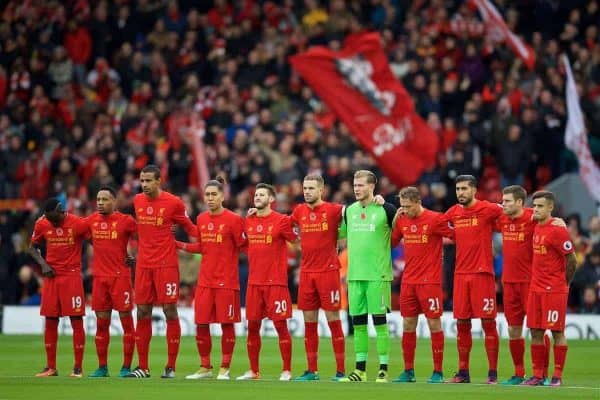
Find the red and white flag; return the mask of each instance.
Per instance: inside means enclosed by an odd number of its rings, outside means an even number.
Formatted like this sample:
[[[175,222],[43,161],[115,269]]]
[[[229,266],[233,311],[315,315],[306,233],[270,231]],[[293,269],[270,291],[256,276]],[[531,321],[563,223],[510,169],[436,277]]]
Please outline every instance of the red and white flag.
[[[412,100],[402,84],[398,81],[390,70],[388,60],[382,47],[380,33],[358,33],[348,37],[342,50],[337,53],[326,47],[314,47],[303,53],[291,57],[290,61],[293,67],[336,115],[347,127],[363,148],[371,154],[385,175],[395,184],[401,186],[415,183],[424,170],[435,164],[439,140],[437,135],[415,111]]]
[[[530,70],[534,70],[536,59],[535,53],[532,48],[529,46],[508,28],[502,16],[490,0],[470,0],[471,4],[476,6],[484,22],[486,30],[486,34],[493,42],[500,43],[506,43],[524,62]]]
[[[564,64],[567,76],[566,89],[566,96],[568,116],[565,135],[565,143],[567,147],[576,154],[579,164],[579,170],[581,178],[591,195],[598,201],[600,201],[600,170],[591,155],[582,111],[579,102],[579,97],[568,58],[567,56],[563,56],[562,60]]]

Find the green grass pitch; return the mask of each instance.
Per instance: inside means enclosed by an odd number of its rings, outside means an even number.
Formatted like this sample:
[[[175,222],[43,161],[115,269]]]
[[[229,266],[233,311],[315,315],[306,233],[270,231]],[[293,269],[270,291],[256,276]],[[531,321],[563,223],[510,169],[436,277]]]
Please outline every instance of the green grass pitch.
[[[198,357],[193,337],[183,337],[177,367],[177,379],[163,380],[159,378],[166,359],[165,337],[154,337],[151,344],[151,378],[144,380],[127,380],[116,377],[121,363],[121,337],[111,337],[109,360],[111,378],[95,379],[88,378],[78,379],[68,378],[72,362],[71,337],[60,337],[58,355],[59,377],[42,379],[31,377],[44,366],[44,356],[41,336],[14,336],[0,335],[0,399],[75,399],[79,400],[98,399],[215,399],[219,400],[268,399],[371,399],[420,400],[483,399],[546,399],[600,399],[600,341],[570,341],[563,388],[534,387],[512,387],[483,385],[486,377],[487,364],[482,341],[475,338],[471,358],[472,385],[430,385],[425,383],[431,372],[430,341],[419,340],[416,361],[417,384],[377,384],[373,382],[377,371],[375,341],[371,342],[368,372],[370,383],[340,383],[328,381],[334,373],[334,364],[329,338],[321,339],[319,363],[321,382],[277,382],[281,366],[277,342],[275,338],[263,338],[261,357],[262,381],[247,382],[231,381],[185,381],[184,376],[198,369]],[[236,377],[248,369],[244,338],[238,338],[232,366],[232,376]],[[301,374],[305,368],[303,339],[294,339],[293,348],[293,376]],[[455,340],[447,340],[444,365],[446,379],[455,371],[457,360]],[[402,370],[401,344],[396,337],[392,342],[392,352],[390,360],[390,375],[395,378]],[[504,339],[501,344],[499,372],[500,381],[513,373],[507,343]],[[89,374],[97,367],[93,337],[87,337],[84,373]],[[213,364],[218,368],[220,360],[220,339],[216,337],[213,341]],[[352,338],[347,340],[347,371],[353,368]],[[526,370],[530,371],[529,350],[526,354]]]

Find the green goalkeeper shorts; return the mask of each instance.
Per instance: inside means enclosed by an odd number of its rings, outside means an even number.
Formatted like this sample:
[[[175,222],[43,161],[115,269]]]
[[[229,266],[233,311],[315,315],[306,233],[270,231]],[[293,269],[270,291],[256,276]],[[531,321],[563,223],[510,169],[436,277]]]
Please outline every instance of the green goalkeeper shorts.
[[[366,314],[379,315],[388,313],[391,309],[391,281],[348,281],[348,290],[349,312],[351,316]]]

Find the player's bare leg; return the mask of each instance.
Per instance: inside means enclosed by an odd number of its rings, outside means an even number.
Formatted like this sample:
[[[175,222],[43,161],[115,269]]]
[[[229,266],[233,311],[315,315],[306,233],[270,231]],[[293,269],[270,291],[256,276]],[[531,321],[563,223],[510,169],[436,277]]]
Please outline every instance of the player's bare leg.
[[[44,343],[47,361],[46,366],[40,373],[36,374],[36,377],[45,377],[58,376],[58,372],[56,366],[56,355],[58,335],[58,331],[59,317],[45,317],[44,338]]]
[[[443,365],[444,343],[444,334],[442,328],[441,318],[428,318],[427,321],[431,336],[431,344],[433,363],[434,368],[431,376],[428,380],[428,383],[443,383]]]
[[[121,378],[128,374],[131,370],[132,359],[135,348],[135,329],[134,325],[133,318],[131,311],[125,311],[123,312],[119,312],[119,315],[123,331],[123,363],[119,375]]]
[[[209,324],[196,324],[196,341],[198,353],[200,356],[200,369],[193,374],[186,376],[186,379],[205,379],[212,378],[213,374],[212,373],[211,357],[212,341],[210,333],[210,328]]]
[[[497,370],[499,347],[499,337],[495,319],[483,319],[482,317],[481,321],[484,334],[484,338],[485,348],[488,360],[488,377],[487,384],[497,384]]]
[[[531,356],[533,367],[533,376],[522,383],[522,385],[533,386],[539,386],[543,385],[543,379],[545,360],[545,351],[544,336],[545,330],[541,329],[531,329]]]
[[[452,380],[448,381],[451,383],[470,383],[469,365],[469,361],[472,344],[472,338],[471,329],[472,325],[470,319],[457,319],[457,347],[459,359],[459,370],[455,375]]]
[[[165,317],[167,326],[166,333],[168,358],[164,373],[161,376],[161,378],[174,378],[175,376],[176,362],[178,354],[181,336],[181,329],[176,303],[169,303],[167,304],[163,304],[163,310]]]
[[[549,383],[550,386],[562,386],[562,374],[566,359],[568,348],[566,336],[564,335],[564,331],[552,331],[552,334],[554,342],[554,371],[552,375],[551,381]]]
[[[111,311],[96,311],[97,325],[96,329],[95,342],[96,349],[98,360],[98,368],[93,373],[88,376],[92,377],[109,377],[107,358],[108,348],[110,340]]]
[[[508,326],[509,340],[509,346],[511,355],[515,369],[514,376],[502,383],[505,385],[517,385],[523,382],[525,373],[524,364],[525,339],[522,336],[523,327],[521,325]]]
[[[146,378],[150,377],[148,359],[149,347],[152,334],[152,304],[137,304],[137,325],[135,333],[135,339],[139,363],[137,367],[124,377],[128,378]]]

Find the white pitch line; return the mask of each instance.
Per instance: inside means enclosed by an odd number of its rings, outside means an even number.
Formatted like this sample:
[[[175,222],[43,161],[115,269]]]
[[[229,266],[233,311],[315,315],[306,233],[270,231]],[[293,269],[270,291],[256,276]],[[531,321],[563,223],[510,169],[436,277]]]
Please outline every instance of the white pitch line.
[[[390,383],[389,387],[398,387],[429,386],[434,387],[450,385],[453,386],[458,386],[462,385],[471,386],[501,387],[511,391],[511,388],[522,388],[525,386],[517,385],[491,385],[484,383],[456,384],[429,384],[422,382],[411,383],[406,385],[400,384]],[[258,380],[237,381],[235,378],[228,381],[218,381],[215,379],[201,379],[195,380],[199,383],[211,383],[224,384],[227,382],[266,382],[281,382],[276,378],[262,378]],[[291,381],[288,383],[301,384],[318,384],[323,383],[344,385],[344,386],[357,384],[360,382],[341,382],[329,381],[328,379],[319,381],[304,381]],[[110,381],[116,378],[120,381],[149,381],[164,380],[157,377],[145,378],[126,378],[110,377],[105,380]],[[47,380],[51,381],[55,378],[62,378],[60,377],[37,378],[33,376],[27,375],[25,376],[0,376],[0,379],[24,379],[35,378],[41,381]],[[600,387],[580,386],[563,386],[558,387],[565,389],[588,390],[595,390],[600,391]],[[546,386],[539,386],[539,388],[555,389],[557,388]],[[79,378],[77,379],[69,378],[73,381],[81,381],[86,379]],[[189,382],[194,380],[187,380],[179,378],[174,379]],[[170,381],[173,379],[165,379],[165,381]],[[365,382],[368,383],[376,383],[374,382]],[[286,385],[286,382],[281,383]],[[62,376],[64,379],[66,376]]]

